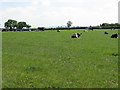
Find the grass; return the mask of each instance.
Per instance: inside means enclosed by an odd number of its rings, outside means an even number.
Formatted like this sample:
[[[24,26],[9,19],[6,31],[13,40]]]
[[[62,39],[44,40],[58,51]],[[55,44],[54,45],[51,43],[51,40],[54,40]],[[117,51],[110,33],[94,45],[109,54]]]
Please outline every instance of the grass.
[[[3,45],[2,55],[3,59],[2,62],[3,62],[2,66],[3,74],[3,88],[45,88],[50,87],[71,88],[117,88],[118,86],[118,39],[112,39],[111,40],[110,35],[117,32],[117,30],[97,30],[87,32],[83,32],[83,30],[71,30],[69,31],[65,30],[61,32],[60,33],[55,31],[31,32],[4,32],[2,33]],[[81,37],[77,39],[73,39],[72,40],[71,35],[77,32],[83,33]],[[104,31],[105,31],[109,32],[108,36],[104,34]]]

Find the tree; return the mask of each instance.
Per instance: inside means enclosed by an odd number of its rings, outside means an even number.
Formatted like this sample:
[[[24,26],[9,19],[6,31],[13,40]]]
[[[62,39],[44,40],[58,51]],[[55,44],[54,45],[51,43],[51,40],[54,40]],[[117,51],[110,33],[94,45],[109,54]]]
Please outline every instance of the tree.
[[[27,23],[26,28],[30,29],[31,25],[28,25]]]
[[[8,22],[5,22],[5,25],[4,25],[6,29],[8,29],[10,25],[9,24]]]
[[[108,23],[104,23],[100,26],[109,26],[109,24]]]
[[[120,24],[119,23],[115,23],[115,26],[120,26]]]
[[[15,20],[9,19],[6,23],[5,21],[5,26],[4,24],[5,28],[9,28],[11,30],[15,28],[17,24],[17,21]]]
[[[27,27],[27,26],[26,22],[18,22],[17,27],[17,29],[23,29],[23,27]]]
[[[67,26],[69,29],[72,24],[72,22],[70,21],[67,22]]]
[[[10,31],[16,28],[15,27],[17,28],[15,29],[23,29],[23,27],[25,27],[29,29],[31,26],[31,25],[25,23],[27,22],[18,22],[18,24],[16,20],[9,19],[8,21],[4,23],[4,26],[6,29],[10,29]]]

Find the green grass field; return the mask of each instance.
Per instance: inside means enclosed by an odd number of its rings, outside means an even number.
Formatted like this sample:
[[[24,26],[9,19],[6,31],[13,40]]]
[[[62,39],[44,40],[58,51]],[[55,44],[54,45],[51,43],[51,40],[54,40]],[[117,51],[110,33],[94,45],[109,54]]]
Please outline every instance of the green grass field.
[[[3,88],[37,88],[57,87],[64,88],[117,88],[118,86],[118,39],[119,38],[115,39],[110,38],[111,34],[119,32],[117,31],[119,30],[96,30],[87,32],[83,32],[83,30],[66,30],[61,32],[51,31],[46,31],[40,32],[36,31],[30,32],[3,32],[2,35],[3,46],[2,51],[2,56],[3,84],[2,82]],[[77,32],[83,33],[81,37],[77,39],[75,39],[71,38],[71,35]],[[105,31],[109,32],[108,36],[104,34],[104,31]]]

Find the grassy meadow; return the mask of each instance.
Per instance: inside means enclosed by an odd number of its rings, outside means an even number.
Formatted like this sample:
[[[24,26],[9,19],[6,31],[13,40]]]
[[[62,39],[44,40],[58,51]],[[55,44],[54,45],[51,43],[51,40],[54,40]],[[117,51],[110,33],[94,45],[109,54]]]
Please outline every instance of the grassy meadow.
[[[20,32],[2,32],[2,74],[3,80],[2,82],[3,88],[45,88],[49,87],[70,88],[117,88],[118,86],[118,39],[119,38],[115,39],[110,38],[111,34],[119,32],[117,31],[119,30],[96,30],[87,32],[83,32],[83,30],[65,30],[60,32],[52,31],[38,31],[26,32],[28,31]],[[82,36],[79,38],[71,38],[71,35],[77,32],[82,33]],[[108,35],[104,34],[105,31],[109,32],[109,34]]]

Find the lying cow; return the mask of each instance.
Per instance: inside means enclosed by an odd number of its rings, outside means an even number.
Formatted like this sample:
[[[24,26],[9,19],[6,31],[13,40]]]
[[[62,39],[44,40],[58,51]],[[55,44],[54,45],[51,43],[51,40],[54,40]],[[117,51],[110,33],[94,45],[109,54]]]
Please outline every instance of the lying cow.
[[[118,34],[116,33],[117,34],[113,34],[112,33],[111,38],[118,38]]]
[[[110,34],[108,32],[104,32],[104,34]]]
[[[71,38],[79,38],[82,34],[83,33],[79,34],[81,33],[76,33],[72,35]]]

